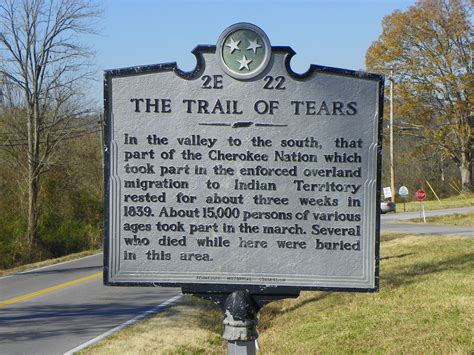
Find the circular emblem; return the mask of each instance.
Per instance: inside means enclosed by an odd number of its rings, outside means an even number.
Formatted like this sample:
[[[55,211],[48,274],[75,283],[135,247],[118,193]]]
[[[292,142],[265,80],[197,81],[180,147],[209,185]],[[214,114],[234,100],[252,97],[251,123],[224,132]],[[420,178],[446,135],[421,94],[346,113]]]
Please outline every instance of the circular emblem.
[[[246,23],[238,23],[227,28],[221,35],[218,40],[217,47],[217,53],[221,67],[227,74],[237,79],[250,79],[256,77],[266,69],[271,57],[271,46],[268,38],[264,32],[258,27],[252,24]]]

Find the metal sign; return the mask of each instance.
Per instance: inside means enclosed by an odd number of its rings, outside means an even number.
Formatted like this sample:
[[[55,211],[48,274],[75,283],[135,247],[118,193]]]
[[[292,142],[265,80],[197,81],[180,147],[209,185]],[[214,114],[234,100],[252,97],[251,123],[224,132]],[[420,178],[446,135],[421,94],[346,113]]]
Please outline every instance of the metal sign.
[[[399,193],[400,197],[404,198],[408,197],[409,193],[409,191],[407,187],[405,186],[401,186],[399,190]]]
[[[424,190],[420,188],[420,189],[416,191],[416,199],[420,201],[422,201],[426,199],[426,194]]]
[[[391,188],[389,187],[384,187],[383,190],[384,198],[391,198],[392,196]]]
[[[106,163],[105,227],[106,231],[104,280],[107,285],[144,285],[193,286],[220,291],[241,288],[263,292],[267,289],[283,288],[373,291],[378,288],[378,264],[381,134],[383,95],[383,77],[373,74],[313,65],[301,75],[292,71],[290,61],[294,53],[290,47],[273,47],[264,32],[253,24],[242,23],[226,28],[215,46],[198,46],[194,51],[198,66],[191,72],[183,72],[173,63],[105,71]]]

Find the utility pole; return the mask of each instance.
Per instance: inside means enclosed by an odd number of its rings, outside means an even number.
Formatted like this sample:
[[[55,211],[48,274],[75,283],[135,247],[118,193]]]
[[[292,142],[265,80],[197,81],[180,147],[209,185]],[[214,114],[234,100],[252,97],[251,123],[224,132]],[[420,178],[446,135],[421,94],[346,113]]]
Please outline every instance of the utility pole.
[[[384,70],[382,71],[390,70],[390,74],[389,78],[390,84],[390,106],[389,129],[389,139],[390,161],[390,178],[391,200],[393,202],[395,202],[395,197],[396,193],[395,186],[394,160],[394,138],[393,134],[394,118],[394,104],[393,100],[394,96],[394,70],[399,68],[391,67],[376,67],[372,69],[379,70]]]
[[[391,185],[391,201],[395,203],[395,196],[396,192],[395,187],[394,161],[393,132],[393,86],[394,81],[393,76],[394,75],[393,68],[391,66],[390,71],[390,125],[389,129],[390,141],[390,169],[391,181],[390,179]]]

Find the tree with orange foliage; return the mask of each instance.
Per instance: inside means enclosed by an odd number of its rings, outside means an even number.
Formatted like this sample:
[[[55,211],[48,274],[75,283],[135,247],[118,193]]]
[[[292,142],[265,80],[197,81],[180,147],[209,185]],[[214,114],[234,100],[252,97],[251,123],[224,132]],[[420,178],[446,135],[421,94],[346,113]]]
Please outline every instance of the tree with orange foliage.
[[[403,125],[409,129],[399,133],[410,134],[422,139],[423,143],[454,161],[459,169],[463,191],[468,191],[473,187],[472,164],[473,146],[472,111],[472,93],[473,89],[471,41],[472,26],[470,22],[471,10],[469,3],[463,0],[421,0],[403,12],[397,10],[383,19],[383,30],[378,40],[373,43],[366,53],[366,65],[369,71],[388,73],[391,67],[394,73],[392,80],[396,81],[397,116],[403,118]]]

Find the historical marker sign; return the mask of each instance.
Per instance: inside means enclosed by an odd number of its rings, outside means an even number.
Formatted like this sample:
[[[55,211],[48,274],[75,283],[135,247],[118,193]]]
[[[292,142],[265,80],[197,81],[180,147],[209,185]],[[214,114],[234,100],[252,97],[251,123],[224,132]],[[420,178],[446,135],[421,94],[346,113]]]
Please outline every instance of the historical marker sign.
[[[372,291],[378,288],[378,259],[382,94],[383,78],[378,75],[312,65],[306,73],[296,74],[291,69],[290,62],[294,52],[288,47],[272,47],[265,33],[254,25],[242,23],[230,27],[221,35],[216,46],[198,46],[193,52],[197,59],[197,68],[191,73],[181,72],[174,63],[105,71],[106,152],[106,208],[105,283],[109,285],[188,285],[222,291],[238,287],[264,291],[268,287]]]
[[[405,200],[409,195],[409,191],[407,187],[405,186],[401,186],[399,190],[399,193],[400,197],[404,198]]]
[[[409,191],[407,187],[405,186],[401,186],[398,193],[399,193],[399,196],[403,199],[404,207],[404,213],[406,210],[406,206],[405,202],[409,195]]]

